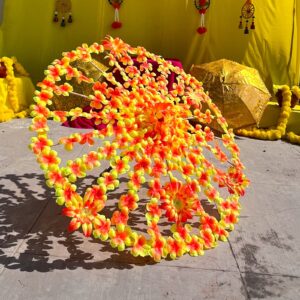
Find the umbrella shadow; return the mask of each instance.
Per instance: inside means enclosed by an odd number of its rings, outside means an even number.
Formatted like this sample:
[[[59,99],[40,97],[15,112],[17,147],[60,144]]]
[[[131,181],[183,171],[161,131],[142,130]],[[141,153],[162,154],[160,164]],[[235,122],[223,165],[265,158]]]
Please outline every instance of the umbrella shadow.
[[[61,209],[55,202],[54,192],[45,185],[44,175],[30,174],[17,175],[9,174],[0,177],[0,271],[2,266],[7,269],[15,269],[27,272],[49,272],[55,270],[74,270],[79,268],[86,269],[131,269],[137,266],[153,265],[155,263],[151,257],[133,257],[129,251],[120,252],[111,247],[109,243],[85,237],[80,232],[68,233],[66,229],[70,220],[61,215]],[[147,234],[147,226],[145,218],[145,207],[148,200],[143,198],[137,210],[130,215],[129,224],[133,230]],[[110,217],[116,208],[116,204],[121,194],[112,192],[108,194],[108,202],[102,213]],[[212,215],[217,212],[214,206],[205,200],[201,200],[204,209]],[[170,235],[170,223],[163,219],[158,226],[162,226],[162,233]],[[199,228],[200,223],[193,224]]]
[[[63,270],[65,269],[74,270],[78,268],[87,269],[130,269],[136,266],[143,266],[156,263],[150,257],[146,258],[135,258],[128,251],[120,252],[110,247],[109,243],[103,242],[97,240],[92,243],[80,233],[74,233],[70,234],[66,230],[69,220],[61,215],[61,208],[56,205],[54,194],[45,184],[44,175],[30,174],[19,175],[11,174],[0,177],[0,265],[8,269],[17,269],[27,272],[48,272],[54,270]],[[92,251],[86,247],[87,242],[90,245],[97,243],[97,248],[96,252]],[[139,222],[139,217],[134,220],[135,224]],[[52,254],[59,249],[58,255]],[[32,181],[36,185],[33,188]]]

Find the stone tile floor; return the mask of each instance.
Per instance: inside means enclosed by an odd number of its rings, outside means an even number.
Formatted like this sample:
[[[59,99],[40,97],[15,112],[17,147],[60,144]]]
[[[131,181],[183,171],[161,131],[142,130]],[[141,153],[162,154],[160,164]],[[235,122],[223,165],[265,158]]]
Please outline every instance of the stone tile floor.
[[[149,259],[137,259],[126,253],[119,253],[111,248],[107,243],[100,243],[83,237],[81,233],[67,234],[66,229],[68,220],[60,214],[60,208],[55,204],[53,192],[46,187],[42,173],[27,147],[31,134],[27,129],[31,121],[29,119],[0,123],[0,299],[159,299],[300,299],[300,147],[280,141],[272,142],[238,138],[238,143],[241,149],[242,159],[247,168],[246,172],[252,183],[242,201],[243,207],[239,224],[231,234],[229,243],[220,243],[216,249],[207,251],[203,257],[194,258],[187,256],[175,261],[166,260],[156,265]],[[51,132],[56,138],[62,131],[62,127],[54,126]],[[65,134],[73,130],[63,128]],[[81,149],[76,149],[75,155],[80,153]]]

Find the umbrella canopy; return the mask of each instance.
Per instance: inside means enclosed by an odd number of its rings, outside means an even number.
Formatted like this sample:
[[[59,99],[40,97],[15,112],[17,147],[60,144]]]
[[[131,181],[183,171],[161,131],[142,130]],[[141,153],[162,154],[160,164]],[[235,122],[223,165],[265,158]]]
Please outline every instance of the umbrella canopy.
[[[203,83],[203,87],[207,91],[214,102],[219,108],[231,128],[235,129],[252,125],[259,125],[262,115],[271,96],[260,76],[257,70],[226,59],[222,59],[214,62],[198,65],[193,65],[190,71],[191,74]],[[217,129],[221,129],[215,124],[211,125]]]
[[[95,43],[90,46],[79,47],[74,51],[64,53],[62,58],[54,61],[45,72],[46,78],[37,85],[41,88],[35,92],[35,104],[31,106],[32,124],[29,130],[36,131],[36,136],[32,137],[30,146],[45,174],[48,186],[55,189],[57,205],[65,206],[61,213],[70,218],[68,230],[73,231],[81,228],[85,236],[110,241],[110,245],[120,251],[129,249],[134,256],[151,256],[156,262],[168,255],[174,259],[187,252],[193,255],[203,254],[203,250],[215,247],[218,240],[224,241],[237,222],[240,208],[238,200],[245,192],[249,181],[243,173],[243,165],[239,158],[240,151],[234,140],[234,134],[227,127],[226,121],[208,96],[204,93],[202,85],[193,77],[171,63],[141,47],[132,47],[118,38],[107,37],[101,44]],[[107,125],[103,129],[75,132],[57,139],[50,131],[53,123],[49,119],[61,123],[70,117],[95,118],[95,124]],[[48,110],[54,97],[63,94],[65,103],[74,96],[89,97],[91,110],[87,113],[78,107],[69,111]],[[107,52],[109,70],[102,73],[107,82],[100,82],[91,65],[95,64],[93,54]],[[212,112],[225,131],[221,139],[215,139],[214,134],[209,127]],[[92,85],[90,94],[79,94],[76,86],[71,84],[72,79]],[[88,175],[93,176],[92,183],[81,189],[75,185]],[[168,90],[168,76],[173,72],[177,78],[172,91]],[[83,74],[78,64],[88,63],[91,78]],[[203,203],[203,197],[214,207],[215,215]],[[193,126],[189,121],[195,119],[208,126]],[[158,77],[154,72],[153,60],[157,65]],[[117,80],[117,70],[123,81]],[[204,112],[202,102],[209,108]],[[133,58],[141,64],[135,66]],[[66,151],[76,151],[67,156]]]

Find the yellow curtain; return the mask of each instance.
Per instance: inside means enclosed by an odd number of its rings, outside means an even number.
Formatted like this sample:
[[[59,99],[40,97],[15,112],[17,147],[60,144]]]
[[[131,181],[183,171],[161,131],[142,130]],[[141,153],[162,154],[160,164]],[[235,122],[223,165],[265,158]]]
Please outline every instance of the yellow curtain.
[[[34,87],[30,78],[26,77],[20,77],[15,79],[15,90],[18,102],[18,106],[15,110],[8,96],[8,83],[6,79],[0,78],[0,122],[8,121],[13,118],[18,117],[25,117],[27,114],[26,110],[32,103],[32,99],[34,92]]]
[[[273,84],[298,84],[300,77],[300,50],[297,46],[300,42],[300,0],[287,0],[283,1],[275,0],[253,0],[256,7],[256,30],[247,35],[238,29],[240,10],[245,0],[213,0],[206,16],[207,33],[202,36],[196,33],[200,18],[194,6],[194,0],[124,0],[120,12],[120,17],[124,27],[118,30],[113,30],[110,26],[114,16],[114,12],[107,0],[72,0],[74,23],[63,28],[52,22],[55,0],[5,0],[3,23],[0,27],[0,56],[16,56],[29,72],[35,82],[42,79],[43,71],[52,60],[60,56],[63,51],[70,50],[85,42],[89,44],[95,41],[99,41],[107,34],[119,36],[132,45],[143,45],[149,50],[167,57],[179,58],[187,71],[193,63],[202,63],[222,58],[228,58],[258,69],[270,89]]]
[[[288,0],[282,1],[266,0],[262,1],[254,0],[253,2],[256,8],[255,16],[256,30],[251,31],[249,35],[244,35],[242,30],[238,29],[240,10],[245,0],[239,1],[223,0],[221,1],[211,1],[211,6],[209,10],[207,21],[207,26],[209,31],[204,37],[194,36],[186,60],[186,65],[211,61],[223,58],[227,58],[247,65],[258,69],[267,85],[271,89],[273,84],[288,84],[290,85],[299,84],[300,76],[300,54],[298,45],[300,42],[300,0]]]

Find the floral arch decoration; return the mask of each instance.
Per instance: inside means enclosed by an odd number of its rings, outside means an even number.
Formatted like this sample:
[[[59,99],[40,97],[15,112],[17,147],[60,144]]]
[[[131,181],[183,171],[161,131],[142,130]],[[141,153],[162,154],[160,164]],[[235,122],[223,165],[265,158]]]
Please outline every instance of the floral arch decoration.
[[[92,236],[103,241],[109,240],[111,245],[121,251],[127,249],[135,256],[151,256],[156,262],[169,255],[173,259],[188,253],[193,256],[202,255],[206,249],[216,247],[218,240],[226,241],[229,233],[237,222],[240,209],[239,199],[249,182],[243,173],[244,167],[239,158],[239,149],[234,140],[234,135],[227,125],[219,110],[203,90],[202,85],[193,77],[159,56],[151,53],[142,47],[133,48],[118,38],[107,37],[101,44],[83,45],[75,50],[64,53],[62,58],[54,61],[45,72],[46,78],[39,83],[31,113],[33,119],[30,129],[37,134],[32,138],[30,146],[45,174],[47,185],[56,190],[56,204],[63,206],[62,213],[71,219],[68,230],[73,231],[81,228],[85,236]],[[79,116],[95,120],[96,124],[105,124],[104,129],[81,133],[74,133],[54,141],[50,139],[49,119],[62,123],[69,117],[74,118]],[[74,79],[77,84],[89,84],[93,91],[88,95],[82,95],[90,104],[91,108],[90,112],[85,112],[79,107],[68,110],[49,110],[54,98],[63,95],[67,100],[78,94],[73,83]],[[95,80],[75,66],[78,61],[88,63],[92,62],[95,55],[104,57],[111,69],[101,72],[103,80]],[[63,164],[58,151],[72,150],[74,145],[80,144],[98,148]],[[110,217],[105,211],[110,200],[112,191],[117,191],[123,175],[127,177],[127,190],[121,196],[114,196],[117,203]],[[76,186],[77,180],[98,169],[100,174],[95,183],[88,187],[81,195]],[[144,231],[132,225],[131,216],[139,210],[144,220]],[[216,137],[209,126],[212,119],[216,119],[224,131],[221,137]],[[167,77],[170,72],[177,74],[177,81],[170,92],[167,87]],[[203,199],[213,207],[217,215],[213,215],[204,205]],[[140,192],[142,188],[147,190],[148,199],[141,199]],[[110,168],[100,173],[100,167],[109,162]],[[153,61],[158,65],[157,74],[153,72]],[[163,220],[167,230],[161,230]],[[117,73],[121,76],[121,80],[116,79]],[[134,63],[133,58],[139,63]]]

